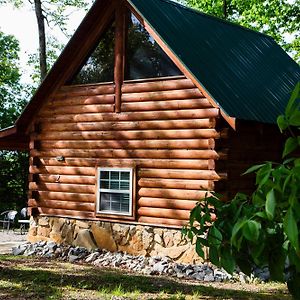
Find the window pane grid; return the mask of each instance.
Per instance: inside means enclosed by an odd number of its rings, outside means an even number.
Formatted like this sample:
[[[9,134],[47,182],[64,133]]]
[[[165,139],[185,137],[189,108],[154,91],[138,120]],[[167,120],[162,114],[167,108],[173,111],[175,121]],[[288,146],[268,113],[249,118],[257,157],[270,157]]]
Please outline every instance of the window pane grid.
[[[99,174],[99,196],[98,211],[105,213],[112,213],[129,215],[131,212],[131,169],[122,170],[108,169],[100,169]]]

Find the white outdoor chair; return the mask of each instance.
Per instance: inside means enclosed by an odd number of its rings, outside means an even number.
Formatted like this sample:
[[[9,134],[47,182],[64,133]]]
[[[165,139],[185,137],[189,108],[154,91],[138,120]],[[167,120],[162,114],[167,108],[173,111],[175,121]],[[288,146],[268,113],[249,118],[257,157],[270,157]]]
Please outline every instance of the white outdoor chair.
[[[2,223],[2,226],[3,232],[5,228],[8,232],[10,228],[10,225],[14,223],[17,213],[17,211],[13,210],[8,210],[1,213],[0,214],[0,223]]]

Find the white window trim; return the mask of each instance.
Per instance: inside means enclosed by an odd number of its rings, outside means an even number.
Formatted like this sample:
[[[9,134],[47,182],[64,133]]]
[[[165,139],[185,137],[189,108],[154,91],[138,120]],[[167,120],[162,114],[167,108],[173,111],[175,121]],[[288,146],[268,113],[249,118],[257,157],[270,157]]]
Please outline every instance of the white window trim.
[[[104,167],[98,167],[97,170],[97,194],[96,213],[99,214],[113,215],[128,216],[132,216],[133,206],[133,168],[118,168],[108,167],[110,168]],[[129,193],[129,211],[128,213],[113,211],[104,211],[100,210],[100,196],[101,192],[112,193]],[[129,190],[123,190],[105,189],[101,189],[100,184],[100,172],[103,171],[113,171],[122,172],[124,171],[129,172]]]

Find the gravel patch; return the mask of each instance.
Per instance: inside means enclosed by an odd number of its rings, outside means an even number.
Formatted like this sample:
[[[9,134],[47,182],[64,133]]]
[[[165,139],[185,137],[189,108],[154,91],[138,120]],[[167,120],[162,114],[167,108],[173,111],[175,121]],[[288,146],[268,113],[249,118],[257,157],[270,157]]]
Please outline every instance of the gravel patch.
[[[228,282],[255,283],[266,281],[267,277],[263,269],[259,277],[252,275],[248,276],[238,270],[232,275],[228,274],[224,269],[220,269],[209,263],[197,264],[198,265],[177,263],[168,257],[164,257],[158,256],[154,257],[134,256],[121,252],[111,252],[104,250],[97,250],[90,252],[85,248],[66,245],[57,244],[53,242],[48,242],[43,241],[33,244],[27,242],[12,248],[12,255],[39,256],[49,258],[54,258],[73,263],[78,262],[92,264],[101,268],[117,268],[149,275],[165,275],[179,278],[195,280],[205,282]]]

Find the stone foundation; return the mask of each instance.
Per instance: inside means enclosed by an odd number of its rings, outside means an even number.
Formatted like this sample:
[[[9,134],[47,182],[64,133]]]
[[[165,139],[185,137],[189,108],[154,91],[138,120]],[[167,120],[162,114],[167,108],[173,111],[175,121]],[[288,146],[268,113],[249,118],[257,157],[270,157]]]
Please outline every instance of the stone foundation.
[[[192,246],[190,242],[182,236],[180,230],[154,227],[141,225],[134,225],[114,223],[98,221],[85,221],[65,218],[53,217],[40,217],[31,218],[30,227],[28,235],[28,241],[34,243],[38,241],[53,241],[56,243],[62,243],[71,245],[84,247],[90,250],[97,248],[112,251],[121,251],[132,255],[155,256],[167,256],[178,262],[185,263],[199,263],[201,260],[194,250],[195,246]]]

